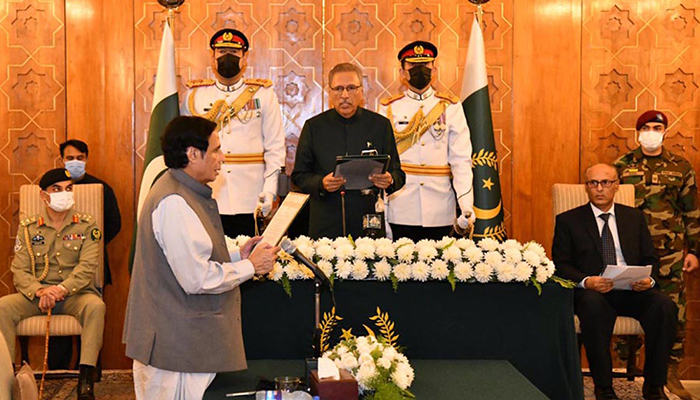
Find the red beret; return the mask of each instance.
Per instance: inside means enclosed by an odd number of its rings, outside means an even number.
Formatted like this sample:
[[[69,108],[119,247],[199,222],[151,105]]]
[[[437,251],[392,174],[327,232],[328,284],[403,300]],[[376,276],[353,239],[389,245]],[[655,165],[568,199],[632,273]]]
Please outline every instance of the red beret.
[[[656,110],[649,110],[640,115],[636,123],[636,130],[640,131],[642,127],[646,124],[650,122],[654,122],[661,123],[666,127],[668,126],[668,119],[664,113]]]

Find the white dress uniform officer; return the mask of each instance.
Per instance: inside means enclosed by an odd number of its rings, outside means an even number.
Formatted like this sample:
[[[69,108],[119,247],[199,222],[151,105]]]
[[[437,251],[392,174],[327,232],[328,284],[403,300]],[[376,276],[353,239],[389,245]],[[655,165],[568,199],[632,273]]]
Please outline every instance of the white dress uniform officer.
[[[463,108],[456,96],[437,92],[430,86],[434,78],[434,61],[438,53],[437,48],[429,42],[417,41],[406,45],[397,55],[401,65],[400,75],[402,83],[409,88],[405,92],[382,100],[379,112],[391,120],[403,170],[406,174],[406,185],[388,197],[387,217],[394,238],[407,237],[416,241],[422,239],[440,239],[451,232],[456,216],[456,202],[461,210],[460,225],[473,224],[475,219],[473,209],[471,146],[470,134]]]
[[[265,216],[269,215],[277,192],[279,172],[285,161],[285,139],[279,102],[269,79],[242,79],[247,66],[249,41],[242,32],[232,29],[222,29],[213,35],[210,41],[212,52],[212,67],[217,79],[196,80],[188,83],[189,89],[181,105],[181,115],[201,116],[217,123],[225,160],[222,172],[212,185],[221,215],[225,233],[229,238],[242,234],[253,236],[255,232],[255,215],[258,209]]]

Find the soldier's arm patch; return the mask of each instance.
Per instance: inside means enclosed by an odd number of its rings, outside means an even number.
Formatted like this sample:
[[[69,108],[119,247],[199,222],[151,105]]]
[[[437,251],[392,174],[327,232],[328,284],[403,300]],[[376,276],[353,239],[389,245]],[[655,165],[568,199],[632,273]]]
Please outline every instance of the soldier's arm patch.
[[[91,239],[94,241],[100,241],[102,237],[102,233],[101,232],[98,228],[94,228],[91,232]]]
[[[16,240],[16,244],[15,242],[14,250],[16,253],[22,250],[22,246],[21,241],[18,234]]]

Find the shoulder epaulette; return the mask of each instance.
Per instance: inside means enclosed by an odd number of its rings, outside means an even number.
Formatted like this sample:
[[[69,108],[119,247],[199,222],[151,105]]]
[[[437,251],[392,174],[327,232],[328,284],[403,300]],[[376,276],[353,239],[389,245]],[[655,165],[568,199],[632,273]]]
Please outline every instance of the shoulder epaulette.
[[[87,214],[80,214],[80,219],[85,222],[91,222],[93,221],[93,217],[91,215]]]
[[[401,93],[399,94],[381,99],[380,103],[384,106],[387,106],[392,103],[404,97],[406,95],[403,93]]]
[[[215,84],[217,82],[213,79],[198,79],[196,80],[191,80],[186,83],[186,86],[189,88],[201,87],[206,86],[211,86]]]
[[[25,227],[32,224],[36,222],[37,222],[38,217],[35,216],[31,217],[21,221],[20,224],[23,227]]]
[[[436,92],[435,95],[437,97],[448,101],[453,104],[457,104],[459,101],[459,97],[456,96],[448,93],[438,92]]]
[[[246,85],[261,86],[267,88],[271,87],[273,84],[272,80],[266,79],[260,79],[252,78],[250,79],[245,79],[244,82]]]

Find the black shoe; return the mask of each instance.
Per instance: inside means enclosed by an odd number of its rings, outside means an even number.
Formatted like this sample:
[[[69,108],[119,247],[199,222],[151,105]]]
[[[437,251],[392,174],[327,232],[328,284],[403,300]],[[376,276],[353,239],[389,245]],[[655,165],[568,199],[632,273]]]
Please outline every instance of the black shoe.
[[[608,387],[598,386],[596,384],[594,392],[596,400],[619,400],[612,387]]]
[[[643,398],[646,400],[669,400],[664,391],[664,385],[657,385],[647,384],[646,381],[643,385]]]
[[[80,365],[78,386],[77,389],[77,400],[94,400],[95,398],[94,392],[95,372],[95,367],[91,366],[84,365]]]

